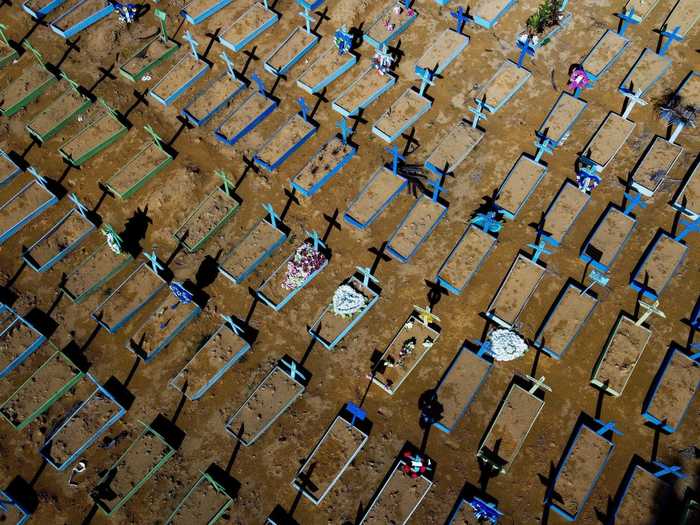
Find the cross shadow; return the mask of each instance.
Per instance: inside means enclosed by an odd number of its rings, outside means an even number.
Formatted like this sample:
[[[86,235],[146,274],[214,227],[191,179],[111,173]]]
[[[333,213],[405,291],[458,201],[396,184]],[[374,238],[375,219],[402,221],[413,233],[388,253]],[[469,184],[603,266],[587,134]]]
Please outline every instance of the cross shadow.
[[[314,347],[316,343],[316,339],[312,337],[307,348],[300,361],[299,360],[299,365],[303,367],[305,364],[308,358],[311,354]]]
[[[290,508],[289,516],[293,516],[303,496],[305,490],[308,488],[315,490],[316,488],[310,480],[314,471],[316,467],[316,463],[314,461],[308,468],[306,472],[297,474],[297,478],[301,481],[293,502]]]
[[[359,124],[365,124],[369,121],[363,118],[364,108],[360,108],[356,115],[350,115],[353,120],[353,124],[351,129],[351,133],[354,134],[359,126]]]
[[[406,134],[402,134],[402,138],[406,138],[406,144],[403,151],[402,155],[407,156],[413,153],[418,150],[420,146],[420,142],[415,138],[415,127],[411,127],[410,133]],[[415,148],[411,147],[415,144]]]
[[[328,8],[329,7],[325,6],[322,12],[315,12],[314,14],[318,15],[319,17],[314,26],[312,30],[312,33],[317,33],[317,32],[321,25],[323,21],[330,21],[330,17],[327,16]]]
[[[180,125],[171,139],[165,144],[170,148],[172,148],[177,140],[184,131],[189,129],[193,129],[194,127],[187,119],[181,116],[176,117],[180,124]]]
[[[312,109],[308,116],[309,120],[313,120],[317,112],[320,107],[321,103],[329,101],[325,96],[327,89],[328,88],[324,87],[321,92],[315,93],[316,100]]]
[[[103,326],[98,323],[85,341],[80,348],[80,354],[83,354],[88,348],[97,336]]]
[[[202,58],[207,58],[211,50],[221,31],[220,27],[213,32],[215,33],[206,33],[206,36],[210,38],[210,39],[204,52],[202,55]]]
[[[430,281],[426,279],[425,283],[428,288],[427,298],[429,307],[431,308],[431,310],[435,308],[440,301],[442,297],[447,292],[439,283]]]
[[[123,384],[125,388],[131,383],[141,362],[141,358],[137,355],[135,360]]]
[[[66,48],[63,54],[59,60],[55,65],[56,70],[60,70],[61,67],[73,50],[80,54],[81,48],[77,45],[80,40],[80,36],[79,35],[73,43],[68,39],[65,40]]]
[[[595,417],[597,419],[601,419],[603,406],[605,397],[606,397],[606,393],[604,389],[600,388],[598,391],[597,402],[596,400]]]
[[[280,221],[284,223],[286,216],[290,209],[292,204],[300,205],[300,202],[296,196],[296,188],[293,188],[291,191],[285,187],[284,192],[285,196],[288,198],[282,211],[280,215]]]
[[[207,255],[202,261],[195,275],[195,283],[198,289],[204,289],[213,283],[218,275],[218,262],[224,250],[219,249],[214,257]]]
[[[33,488],[39,480],[41,477],[46,468],[47,464],[48,464],[46,460],[42,456],[41,461],[41,462],[38,469],[37,470],[29,483],[29,487]]]
[[[36,29],[43,24],[41,21],[35,21],[32,26],[25,35],[21,38],[19,42],[20,46],[25,40],[29,39]]]
[[[391,69],[394,70],[398,69],[401,62],[405,55],[404,51],[401,48],[402,42],[399,38],[395,47],[389,46],[388,49],[389,51],[395,58]]]
[[[321,239],[326,244],[332,232],[334,228],[338,230],[338,231],[342,231],[342,225],[337,219],[339,215],[339,210],[340,209],[336,208],[332,215],[323,214],[323,218],[328,222],[328,226]]]
[[[242,422],[241,425],[237,433],[236,432],[237,439],[235,439],[235,445],[224,472],[230,474],[233,466],[235,462],[241,447],[241,439],[244,432],[244,425]]]
[[[116,62],[111,64],[108,68],[99,67],[97,68],[100,73],[100,76],[95,82],[87,91],[88,94],[92,94],[99,85],[103,82],[108,79],[112,80],[116,80],[116,76],[112,74],[112,72],[116,66]]]
[[[136,99],[132,105],[128,108],[124,114],[124,118],[128,119],[129,115],[141,104],[143,104],[147,107],[149,107],[149,103],[147,99],[148,88],[145,88],[143,92],[139,92],[138,90],[134,89],[132,93]]]
[[[367,250],[372,254],[376,256],[370,268],[371,275],[375,275],[378,268],[381,262],[387,262],[391,261],[391,256],[386,255],[385,251],[388,244],[388,241],[383,241],[379,248],[372,247]]]
[[[185,394],[187,390],[188,385],[187,380],[183,386],[182,390],[182,394],[172,418],[170,419],[171,425],[175,425],[180,416],[185,405],[187,400],[187,398]]]
[[[136,259],[141,251],[141,241],[144,240],[149,226],[152,222],[148,215],[148,204],[143,209],[137,208],[133,215],[125,223],[124,228],[120,236],[124,242],[124,250]]]
[[[253,316],[254,312],[255,312],[256,308],[260,301],[259,296],[253,288],[249,287],[248,290],[253,299],[250,307],[246,315],[245,320],[245,324],[248,325]]]
[[[257,44],[249,50],[244,50],[243,53],[247,57],[243,67],[240,74],[244,77],[251,63],[255,60],[259,60],[259,57],[255,53],[257,49]]]

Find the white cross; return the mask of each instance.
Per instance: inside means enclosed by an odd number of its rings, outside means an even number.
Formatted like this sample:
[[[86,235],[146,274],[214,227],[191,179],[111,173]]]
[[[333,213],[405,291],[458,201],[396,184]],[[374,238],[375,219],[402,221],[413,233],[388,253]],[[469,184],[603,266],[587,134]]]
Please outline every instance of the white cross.
[[[635,324],[637,326],[641,326],[652,314],[656,314],[663,318],[667,318],[666,317],[665,313],[661,311],[658,307],[660,303],[658,300],[651,304],[646,303],[640,300],[638,305],[645,310]]]
[[[537,379],[528,375],[524,376],[531,382],[533,383],[529,390],[529,394],[534,395],[538,389],[542,389],[550,392],[553,390],[549,386],[544,383],[545,377],[543,376]]]

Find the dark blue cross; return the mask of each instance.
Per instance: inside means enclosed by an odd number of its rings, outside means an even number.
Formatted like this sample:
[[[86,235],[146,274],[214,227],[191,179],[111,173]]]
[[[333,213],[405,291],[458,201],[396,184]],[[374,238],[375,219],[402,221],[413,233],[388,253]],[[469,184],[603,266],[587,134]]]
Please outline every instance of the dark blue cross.
[[[385,148],[386,151],[392,154],[393,159],[392,166],[393,175],[397,175],[398,171],[398,166],[399,160],[404,161],[405,157],[401,155],[396,144],[392,144],[392,148]]]
[[[495,504],[486,502],[480,498],[476,497],[473,497],[469,500],[467,500],[467,504],[473,509],[475,517],[479,520],[486,520],[490,523],[495,525],[504,514],[498,510]]]
[[[518,38],[517,45],[521,50],[518,60],[517,64],[519,68],[522,68],[526,56],[529,55],[533,57],[535,56],[535,48],[531,45],[532,37],[528,35],[528,36],[525,42],[523,42]]]
[[[302,96],[298,98],[298,103],[299,103],[302,116],[302,118],[306,121],[308,121],[308,108],[306,104],[305,100]]]
[[[691,233],[700,232],[700,216],[691,221],[681,220],[681,224],[685,226],[683,230],[677,234],[674,240],[679,242],[683,240],[687,236]]]
[[[664,56],[671,44],[675,41],[682,41],[683,37],[680,33],[680,27],[676,26],[671,32],[664,30],[660,32],[661,36],[668,38],[662,45],[659,51],[659,56]]]
[[[347,144],[350,129],[347,124],[346,118],[343,116],[340,121],[337,122],[337,127],[339,127],[341,131],[342,138],[343,144]]]
[[[352,35],[347,32],[344,27],[335,32],[335,42],[339,50],[339,54],[343,55],[351,50],[353,41]]]
[[[623,435],[622,432],[617,429],[615,423],[612,421],[606,423],[601,420],[596,418],[595,421],[601,425],[601,427],[595,433],[602,437],[606,432],[610,431],[614,434]]]
[[[193,294],[186,289],[184,287],[182,283],[176,281],[172,281],[169,286],[172,293],[177,298],[180,303],[184,304],[188,304],[192,302],[193,298]]]
[[[485,354],[491,352],[492,344],[490,340],[483,341],[477,340],[473,340],[472,343],[479,347],[476,355],[479,357],[483,357]]]
[[[259,94],[263,96],[266,96],[266,90],[264,82],[257,74],[258,73],[253,73],[251,77],[251,78],[256,84]]]
[[[687,477],[682,471],[680,466],[670,466],[663,463],[655,459],[652,463],[660,469],[653,475],[659,479],[669,474],[673,475],[679,479],[683,479]]]
[[[441,192],[445,190],[444,186],[442,186],[442,179],[444,178],[444,174],[439,177],[436,177],[435,180],[429,181],[428,180],[428,184],[433,187],[433,191],[432,198],[433,202],[438,202],[439,197]]]
[[[623,13],[618,13],[617,15],[621,20],[621,25],[618,35],[623,36],[629,24],[635,25],[640,23],[634,16],[634,9],[630,10]]]
[[[461,34],[464,26],[468,18],[463,8],[460,6],[454,11],[450,11],[450,15],[456,20],[456,31]]]
[[[355,426],[355,422],[358,420],[363,422],[366,418],[366,412],[352,402],[348,402],[346,405],[346,409],[351,415],[350,425]]]

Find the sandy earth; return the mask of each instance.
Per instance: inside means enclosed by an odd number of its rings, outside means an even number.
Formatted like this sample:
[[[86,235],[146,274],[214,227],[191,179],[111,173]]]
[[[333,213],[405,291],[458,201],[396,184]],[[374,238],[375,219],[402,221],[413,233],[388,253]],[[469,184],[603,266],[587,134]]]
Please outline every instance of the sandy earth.
[[[146,105],[135,97],[157,81],[184,50],[151,72],[152,81],[133,85],[117,74],[118,65],[158,29],[151,13],[127,29],[112,17],[80,33],[77,50],[70,51],[47,27],[36,27],[15,0],[0,7],[0,18],[16,42],[30,32],[32,43],[73,78],[129,117],[135,134],[148,123],[179,153],[174,163],[127,201],[104,198],[98,185],[141,149],[143,141],[121,140],[79,169],[66,168],[56,150],[85,123],[72,123],[44,145],[32,147],[24,126],[66,88],[59,83],[23,112],[0,120],[0,148],[21,154],[42,173],[78,196],[118,230],[145,231],[140,247],[157,250],[177,279],[198,283],[210,299],[203,315],[151,363],[138,365],[123,343],[157,305],[153,303],[115,336],[98,330],[88,315],[116,282],[76,306],[56,291],[62,276],[103,241],[98,233],[46,274],[21,267],[21,247],[64,215],[70,204],[64,198],[0,248],[1,281],[21,314],[37,308],[56,323],[52,339],[61,348],[74,340],[102,383],[112,376],[127,384],[134,401],[124,419],[107,434],[114,437],[128,427],[131,435],[109,450],[94,446],[83,455],[89,468],[76,489],[67,485],[68,474],[43,466],[38,451],[48,428],[37,421],[19,433],[0,421],[0,488],[18,476],[33,484],[39,503],[33,523],[162,523],[208,464],[215,463],[241,482],[239,494],[224,523],[260,524],[278,503],[303,524],[352,522],[367,504],[406,440],[420,447],[424,434],[419,424],[418,399],[436,385],[463,340],[479,338],[484,328],[483,312],[519,249],[535,239],[533,228],[567,177],[575,178],[574,160],[609,111],[622,111],[623,98],[616,89],[644,47],[656,48],[658,29],[675,2],[663,0],[642,24],[627,29],[632,44],[615,66],[583,97],[590,104],[555,155],[543,158],[550,170],[516,220],[506,225],[495,250],[461,296],[443,297],[435,308],[443,329],[440,342],[392,397],[372,386],[363,405],[374,424],[365,448],[318,508],[297,495],[290,483],[302,461],[345,401],[362,401],[373,351],[384,349],[416,304],[426,304],[427,285],[464,231],[465,219],[496,189],[521,153],[533,153],[534,132],[567,84],[569,65],[580,60],[607,27],[615,27],[623,1],[583,0],[571,3],[573,22],[527,64],[534,76],[506,107],[483,123],[487,135],[446,184],[447,216],[409,264],[382,260],[376,272],[383,290],[380,301],[333,353],[314,344],[303,364],[313,375],[306,393],[250,448],[240,447],[223,429],[226,420],[285,352],[300,361],[311,345],[305,326],[312,324],[338,285],[358,265],[371,265],[376,256],[368,251],[388,239],[414,201],[408,193],[400,196],[368,230],[359,231],[344,223],[327,237],[333,256],[328,268],[279,313],[253,301],[247,287],[260,284],[296,244],[285,245],[240,287],[217,275],[211,259],[228,252],[264,213],[261,203],[271,202],[279,214],[285,208],[288,181],[332,134],[339,115],[323,102],[314,116],[321,130],[274,174],[247,172],[241,155],[249,157],[298,107],[296,99],[304,95],[310,108],[317,101],[296,87],[295,80],[326,45],[318,45],[274,90],[282,106],[233,149],[215,141],[212,132],[225,116],[221,113],[203,129],[183,130],[175,115],[207,80],[203,80],[167,110],[148,96]],[[640,224],[615,265],[608,290],[599,290],[601,302],[561,362],[530,352],[520,360],[497,365],[457,429],[450,436],[434,429],[427,437],[426,452],[437,461],[435,485],[411,520],[418,524],[443,524],[464,485],[484,485],[506,514],[505,524],[561,523],[560,517],[543,515],[544,479],[558,462],[581,410],[595,416],[599,393],[588,384],[591,371],[620,310],[634,312],[636,293],[627,286],[629,275],[658,228],[672,229],[675,214],[667,203],[692,164],[700,143],[697,130],[686,129],[677,141],[686,148],[647,210],[636,209]],[[667,319],[651,318],[651,339],[621,398],[605,398],[599,408],[602,418],[615,420],[624,433],[577,523],[598,524],[634,455],[682,464],[691,477],[674,487],[678,500],[687,486],[697,486],[700,463],[688,449],[696,444],[700,403],[695,399],[680,430],[657,439],[640,415],[643,399],[671,340],[686,344],[689,330],[684,322],[698,298],[700,235],[688,236],[689,256],[660,299]],[[298,236],[305,229],[324,232],[329,225],[323,216],[342,212],[387,156],[384,142],[371,134],[371,126],[403,91],[416,83],[412,68],[431,38],[453,22],[447,10],[428,0],[417,1],[418,20],[402,36],[398,84],[365,112],[354,141],[360,145],[357,157],[313,198],[290,206],[285,221]],[[421,164],[439,137],[466,113],[466,106],[506,57],[517,59],[512,40],[538,2],[522,0],[490,31],[467,25],[470,45],[427,92],[435,105],[417,124],[408,162]],[[620,203],[625,180],[654,135],[667,133],[650,104],[632,111],[637,127],[604,174],[604,180],[558,250],[542,257],[550,270],[521,317],[523,334],[532,338],[568,277],[581,279],[585,269],[577,252],[608,202]],[[137,434],[138,421],[150,422],[161,412],[186,434],[178,453],[110,520],[97,511],[89,495],[101,471],[109,467]],[[515,371],[530,373],[534,366],[552,388],[543,411],[508,474],[488,481],[482,477],[475,456],[478,444]],[[220,323],[219,312],[247,318],[259,334],[251,352],[199,401],[181,404],[181,393],[166,384],[190,359],[201,341]],[[234,181],[243,204],[235,218],[196,254],[177,253],[173,233],[216,183],[213,170],[224,169]],[[367,27],[387,4],[365,0],[331,1],[319,31],[325,41],[339,25]],[[256,54],[245,75],[257,71],[271,89],[275,81],[261,67],[281,38],[301,22],[298,5],[282,0],[275,7],[283,15],[279,23],[249,46]],[[700,33],[696,25],[684,43],[669,48],[673,66],[646,96],[652,99],[678,86],[690,70],[699,68]],[[234,3],[192,30],[205,53],[210,34],[230,24],[251,2]],[[5,400],[49,355],[44,349],[0,383],[0,397]],[[365,68],[357,66],[327,89],[326,98],[333,99]],[[0,87],[19,75],[30,59],[0,69]],[[171,33],[177,28],[181,2],[159,3],[169,13]],[[25,174],[0,191],[3,203],[29,177]],[[217,62],[221,47],[215,43],[207,57]],[[246,63],[246,54],[232,56],[239,70]],[[365,44],[358,50],[366,61],[373,51]],[[102,78],[113,63],[112,78]]]

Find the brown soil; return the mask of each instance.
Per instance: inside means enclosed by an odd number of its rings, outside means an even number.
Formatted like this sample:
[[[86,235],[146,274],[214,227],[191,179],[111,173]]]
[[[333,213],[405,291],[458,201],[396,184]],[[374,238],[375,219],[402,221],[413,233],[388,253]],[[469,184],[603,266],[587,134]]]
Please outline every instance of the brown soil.
[[[207,479],[199,483],[197,488],[182,504],[169,523],[172,525],[191,525],[195,523],[210,523],[213,518],[231,499],[224,493],[218,491]]]
[[[650,150],[645,155],[642,161],[632,175],[634,182],[642,186],[652,193],[657,190],[684,149],[680,146],[669,142],[662,138],[657,136],[654,140]]]
[[[173,386],[184,392],[194,395],[210,381],[217,372],[223,367],[245,346],[246,342],[232,331],[228,326],[224,326],[215,334],[200,348],[192,359],[178,374],[172,381]]]
[[[219,38],[231,42],[236,43],[240,41],[255,30],[263,25],[268,20],[273,17],[272,12],[265,10],[261,3],[256,2],[229,26],[220,33]]]
[[[95,148],[99,146],[124,129],[123,124],[109,114],[104,114],[86,128],[81,132],[62,145],[60,149],[72,159],[79,159]]]
[[[489,363],[465,348],[451,365],[448,375],[442,379],[437,391],[438,401],[442,407],[440,423],[449,428],[455,427],[467,402],[475,395],[480,386],[484,376],[489,368]]]
[[[34,63],[24,69],[20,76],[5,86],[0,92],[0,109],[6,109],[13,106],[23,99],[30,93],[51,79],[52,75],[43,67]]]
[[[700,16],[700,4],[695,0],[679,0],[671,12],[665,23],[667,30],[672,31],[677,27],[679,27],[679,34],[685,36],[692,28]]]
[[[155,312],[148,318],[130,338],[130,343],[132,348],[139,348],[147,354],[153,351],[191,314],[194,307],[192,304],[181,304],[174,296],[169,295],[159,306]],[[177,304],[175,308],[172,307]]]
[[[0,522],[10,524],[19,523],[21,518],[24,516],[19,510],[16,506],[3,505],[0,509]]]
[[[101,245],[74,269],[66,277],[64,288],[69,291],[73,296],[78,297],[95,284],[106,276],[117,266],[123,263],[125,255],[118,255],[113,252],[105,242]]]
[[[641,89],[643,94],[654,84],[657,78],[669,65],[668,60],[660,56],[649,49],[645,49],[634,69],[623,87],[630,88],[636,93]]]
[[[205,88],[206,89],[187,106],[187,111],[194,117],[198,119],[202,119],[223,103],[231,94],[240,88],[242,82],[232,80],[227,71],[226,71]]]
[[[379,42],[383,42],[411,18],[407,9],[403,5],[396,1],[395,5],[400,7],[400,12],[396,13],[393,6],[382,14],[381,18],[376,21],[369,29],[367,33],[368,36]],[[390,24],[394,27],[391,31],[386,27]]]
[[[684,205],[686,209],[700,215],[700,163],[698,163],[689,178],[681,193],[675,201],[680,205]],[[684,198],[686,202],[683,204]]]
[[[1,320],[0,329],[1,336],[0,337],[0,370],[5,369],[9,364],[26,350],[40,335],[18,319],[12,314],[8,314]]]
[[[252,395],[238,410],[235,415],[227,425],[228,429],[245,442],[250,443],[270,421],[278,417],[287,404],[303,392],[304,387],[290,378],[288,374],[282,371],[279,367],[275,367],[272,371],[255,389]]]
[[[80,108],[86,101],[82,95],[70,87],[57,98],[51,104],[32,119],[28,126],[39,135],[43,135],[47,133],[58,124],[63,121]]]
[[[385,350],[373,374],[373,380],[391,393],[395,393],[402,383],[436,343],[440,334],[411,315]],[[415,348],[405,355],[401,355],[403,348],[408,343],[413,343]],[[433,343],[429,346],[424,346],[424,343]]]
[[[589,244],[595,250],[589,250],[589,255],[602,264],[606,266],[610,266],[624,246],[630,232],[635,226],[634,220],[628,217],[621,211],[616,208],[609,208],[603,220],[591,238]],[[593,252],[597,253],[600,252],[600,257],[594,256]]]
[[[585,102],[565,92],[563,92],[549,115],[538,129],[549,138],[555,141],[559,141],[570,128],[571,124],[585,106]]]
[[[668,509],[669,499],[672,495],[672,488],[668,483],[658,478],[645,469],[635,465],[633,474],[624,497],[616,511],[614,521],[615,525],[653,525],[663,521],[662,517]]]
[[[360,223],[366,223],[372,216],[391,196],[395,194],[404,183],[404,179],[398,176],[394,176],[392,171],[382,166],[378,171],[378,176],[371,181],[371,185],[367,186],[362,196],[348,208],[346,213],[351,216]]]
[[[548,210],[545,219],[545,229],[551,237],[561,243],[568,231],[576,220],[583,209],[590,200],[590,196],[578,189],[576,185],[567,180],[551,206]]]
[[[305,48],[317,38],[313,35],[309,34],[298,26],[291,34],[288,40],[265,61],[276,70],[280,70],[285,66]]]
[[[21,221],[36,209],[51,199],[52,197],[43,187],[32,179],[31,183],[24,187],[22,193],[11,201],[6,201],[0,208],[0,232],[6,232]]]
[[[77,241],[85,234],[96,227],[90,222],[74,209],[67,218],[61,222],[59,226],[54,230],[38,244],[32,245],[31,249],[28,253],[38,266],[42,266],[48,262],[53,257],[57,255]]]
[[[54,22],[52,23],[61,30],[66,30],[72,27],[87,18],[101,9],[105,7],[103,1],[99,0],[85,0],[74,10],[70,14],[63,18],[58,23]],[[71,6],[76,5],[74,2]]]
[[[476,145],[480,142],[483,137],[484,133],[481,131],[472,127],[466,120],[462,119],[450,129],[448,133],[443,137],[429,156],[427,161],[440,169],[444,169],[447,165],[447,172],[451,173],[460,166],[461,163]]]
[[[681,351],[676,350],[666,368],[652,400],[648,407],[647,412],[674,428],[678,427],[685,411],[693,398],[700,382],[700,367]]]
[[[178,60],[178,61],[152,89],[153,92],[165,100],[178,90],[189,81],[205,67],[205,63],[201,60],[196,60],[192,54],[188,52]]]
[[[457,288],[465,287],[471,279],[479,266],[487,256],[497,240],[494,237],[475,226],[469,226],[464,235],[460,240],[445,265],[440,271],[439,276]]]
[[[353,280],[347,283],[360,293],[364,295],[367,299],[367,304],[364,309],[350,317],[344,317],[334,314],[332,304],[332,297],[328,307],[324,311],[315,328],[315,332],[324,340],[331,343],[355,318],[365,311],[369,303],[374,296],[359,282]]]
[[[413,478],[409,475],[403,473],[401,469],[403,461],[395,470],[362,522],[363,525],[385,525],[389,524],[393,525],[404,524],[412,512],[418,505],[431,486],[430,482],[423,477]]]
[[[16,171],[17,167],[10,159],[0,154],[0,180],[1,180],[12,173]]]
[[[646,284],[659,295],[672,278],[676,269],[683,260],[688,250],[687,246],[676,241],[666,235],[662,235],[658,240],[654,247],[653,251],[640,268],[636,279],[643,283],[648,273],[648,281]]]
[[[266,97],[259,96],[257,92],[248,97],[234,110],[235,114],[234,118],[227,118],[226,122],[222,125],[220,130],[223,135],[227,137],[231,137],[235,136],[239,133],[255,119],[271,106],[274,102]]]
[[[468,37],[457,32],[451,29],[447,29],[440,33],[431,45],[416,63],[416,67],[429,68],[433,71],[442,67],[443,62],[447,61],[456,50],[466,41],[468,42]]]
[[[61,465],[82,445],[112,417],[118,412],[118,407],[113,401],[98,391],[77,413],[73,415],[67,423],[51,441],[50,456],[56,464]]]
[[[170,157],[164,151],[153,142],[150,142],[142,149],[108,180],[108,184],[117,192],[123,194]]]
[[[495,107],[499,105],[503,99],[513,91],[523,80],[529,73],[526,69],[520,68],[514,63],[507,59],[486,84],[485,88],[476,96],[476,100],[482,100],[490,106]]]
[[[491,20],[498,15],[510,0],[478,0],[478,2],[471,12],[471,16],[478,16],[486,20]]]
[[[344,158],[353,149],[350,145],[344,144],[340,138],[335,137],[321,147],[318,153],[313,157],[309,161],[302,169],[295,178],[296,184],[308,190],[316,184]]]
[[[635,17],[639,17],[640,19],[644,19],[654,8],[658,4],[658,0],[628,0],[628,1],[625,7],[625,11],[629,11],[634,9],[634,13]]]
[[[445,211],[445,206],[433,201],[431,197],[421,196],[415,203],[404,220],[403,224],[392,237],[389,246],[402,256],[409,257],[422,241]]]
[[[163,42],[160,36],[157,36],[148,46],[137,55],[130,59],[121,66],[123,70],[133,75],[138,73],[150,64],[158,59],[170,49],[176,45],[170,41]]]
[[[213,7],[222,0],[194,0],[186,5],[185,10],[191,17],[195,18],[206,12],[209,9]]]
[[[107,325],[112,327],[121,321],[130,311],[138,306],[159,288],[164,286],[163,280],[152,271],[148,266],[144,264],[137,269],[102,306],[100,311],[96,314],[102,314],[101,320]]]
[[[283,237],[282,233],[265,220],[260,220],[246,236],[245,238],[236,245],[221,265],[223,269],[233,276],[236,277],[240,275],[259,259],[273,245]]]
[[[683,97],[683,104],[696,108],[700,107],[700,74],[696,73],[686,82],[679,94]]]
[[[298,143],[310,132],[315,128],[311,123],[305,120],[300,115],[294,114],[282,127],[278,129],[266,144],[256,153],[256,157],[270,165],[274,164],[286,153]]]
[[[362,445],[366,436],[339,416],[334,421],[311,456],[307,460],[306,467],[297,474],[297,482],[300,486],[305,483],[305,491],[319,499],[333,483],[342,470],[350,461],[351,457]]]
[[[430,106],[430,102],[413,89],[411,88],[404,92],[401,96],[392,103],[388,110],[380,119],[375,122],[374,127],[392,137],[414,120],[417,115],[426,108]]]
[[[611,333],[611,337],[595,373],[593,379],[605,385],[606,390],[616,395],[621,395],[639,360],[652,334],[650,329],[641,326],[637,326],[633,320],[623,314]]]
[[[516,321],[525,306],[531,295],[539,284],[545,272],[545,268],[533,262],[521,255],[518,255],[512,265],[496,296],[489,307],[489,311],[494,312],[499,318],[507,323],[512,324]]]
[[[207,196],[200,206],[198,206],[195,213],[187,219],[185,223],[179,228],[175,235],[178,239],[183,239],[186,244],[190,246],[194,246],[198,243],[230,213],[232,209],[236,208],[240,205],[223,190],[217,188]]]
[[[387,74],[381,75],[374,67],[370,67],[361,74],[355,82],[334,101],[338,106],[349,112],[353,111],[359,106],[364,104],[373,94],[392,81],[393,77]]]
[[[586,426],[581,426],[578,435],[566,463],[560,471],[553,489],[554,494],[560,496],[561,500],[557,497],[553,498],[557,505],[573,515],[580,513],[582,503],[591,486],[596,482],[596,477],[612,448],[609,442]]]
[[[544,402],[520,387],[514,384],[508,394],[499,411],[497,416],[486,437],[480,449],[483,448],[500,459],[506,469],[512,464],[516,457],[531,428],[534,424],[543,406]]]
[[[623,146],[634,129],[636,124],[612,112],[610,112],[603,123],[584,149],[584,154],[589,158],[598,164],[604,167],[612,160],[622,146]]]
[[[497,201],[498,206],[514,214],[522,204],[523,205],[529,194],[537,184],[545,169],[542,165],[539,165],[523,156],[521,156],[516,163],[509,174],[508,178],[501,187],[498,192]]]
[[[613,30],[606,30],[600,39],[595,50],[583,60],[582,66],[586,71],[596,76],[600,76],[604,67],[608,65],[610,62],[620,51],[624,46],[627,40]]]
[[[554,311],[539,334],[539,339],[544,347],[560,355],[564,352],[576,336],[578,331],[597,304],[597,300],[587,293],[581,294],[577,287],[569,285],[561,298],[557,303]]]
[[[347,63],[353,59],[354,55],[350,53],[340,55],[336,46],[332,43],[329,48],[305,70],[299,78],[299,81],[310,87],[315,86],[324,80]]]

